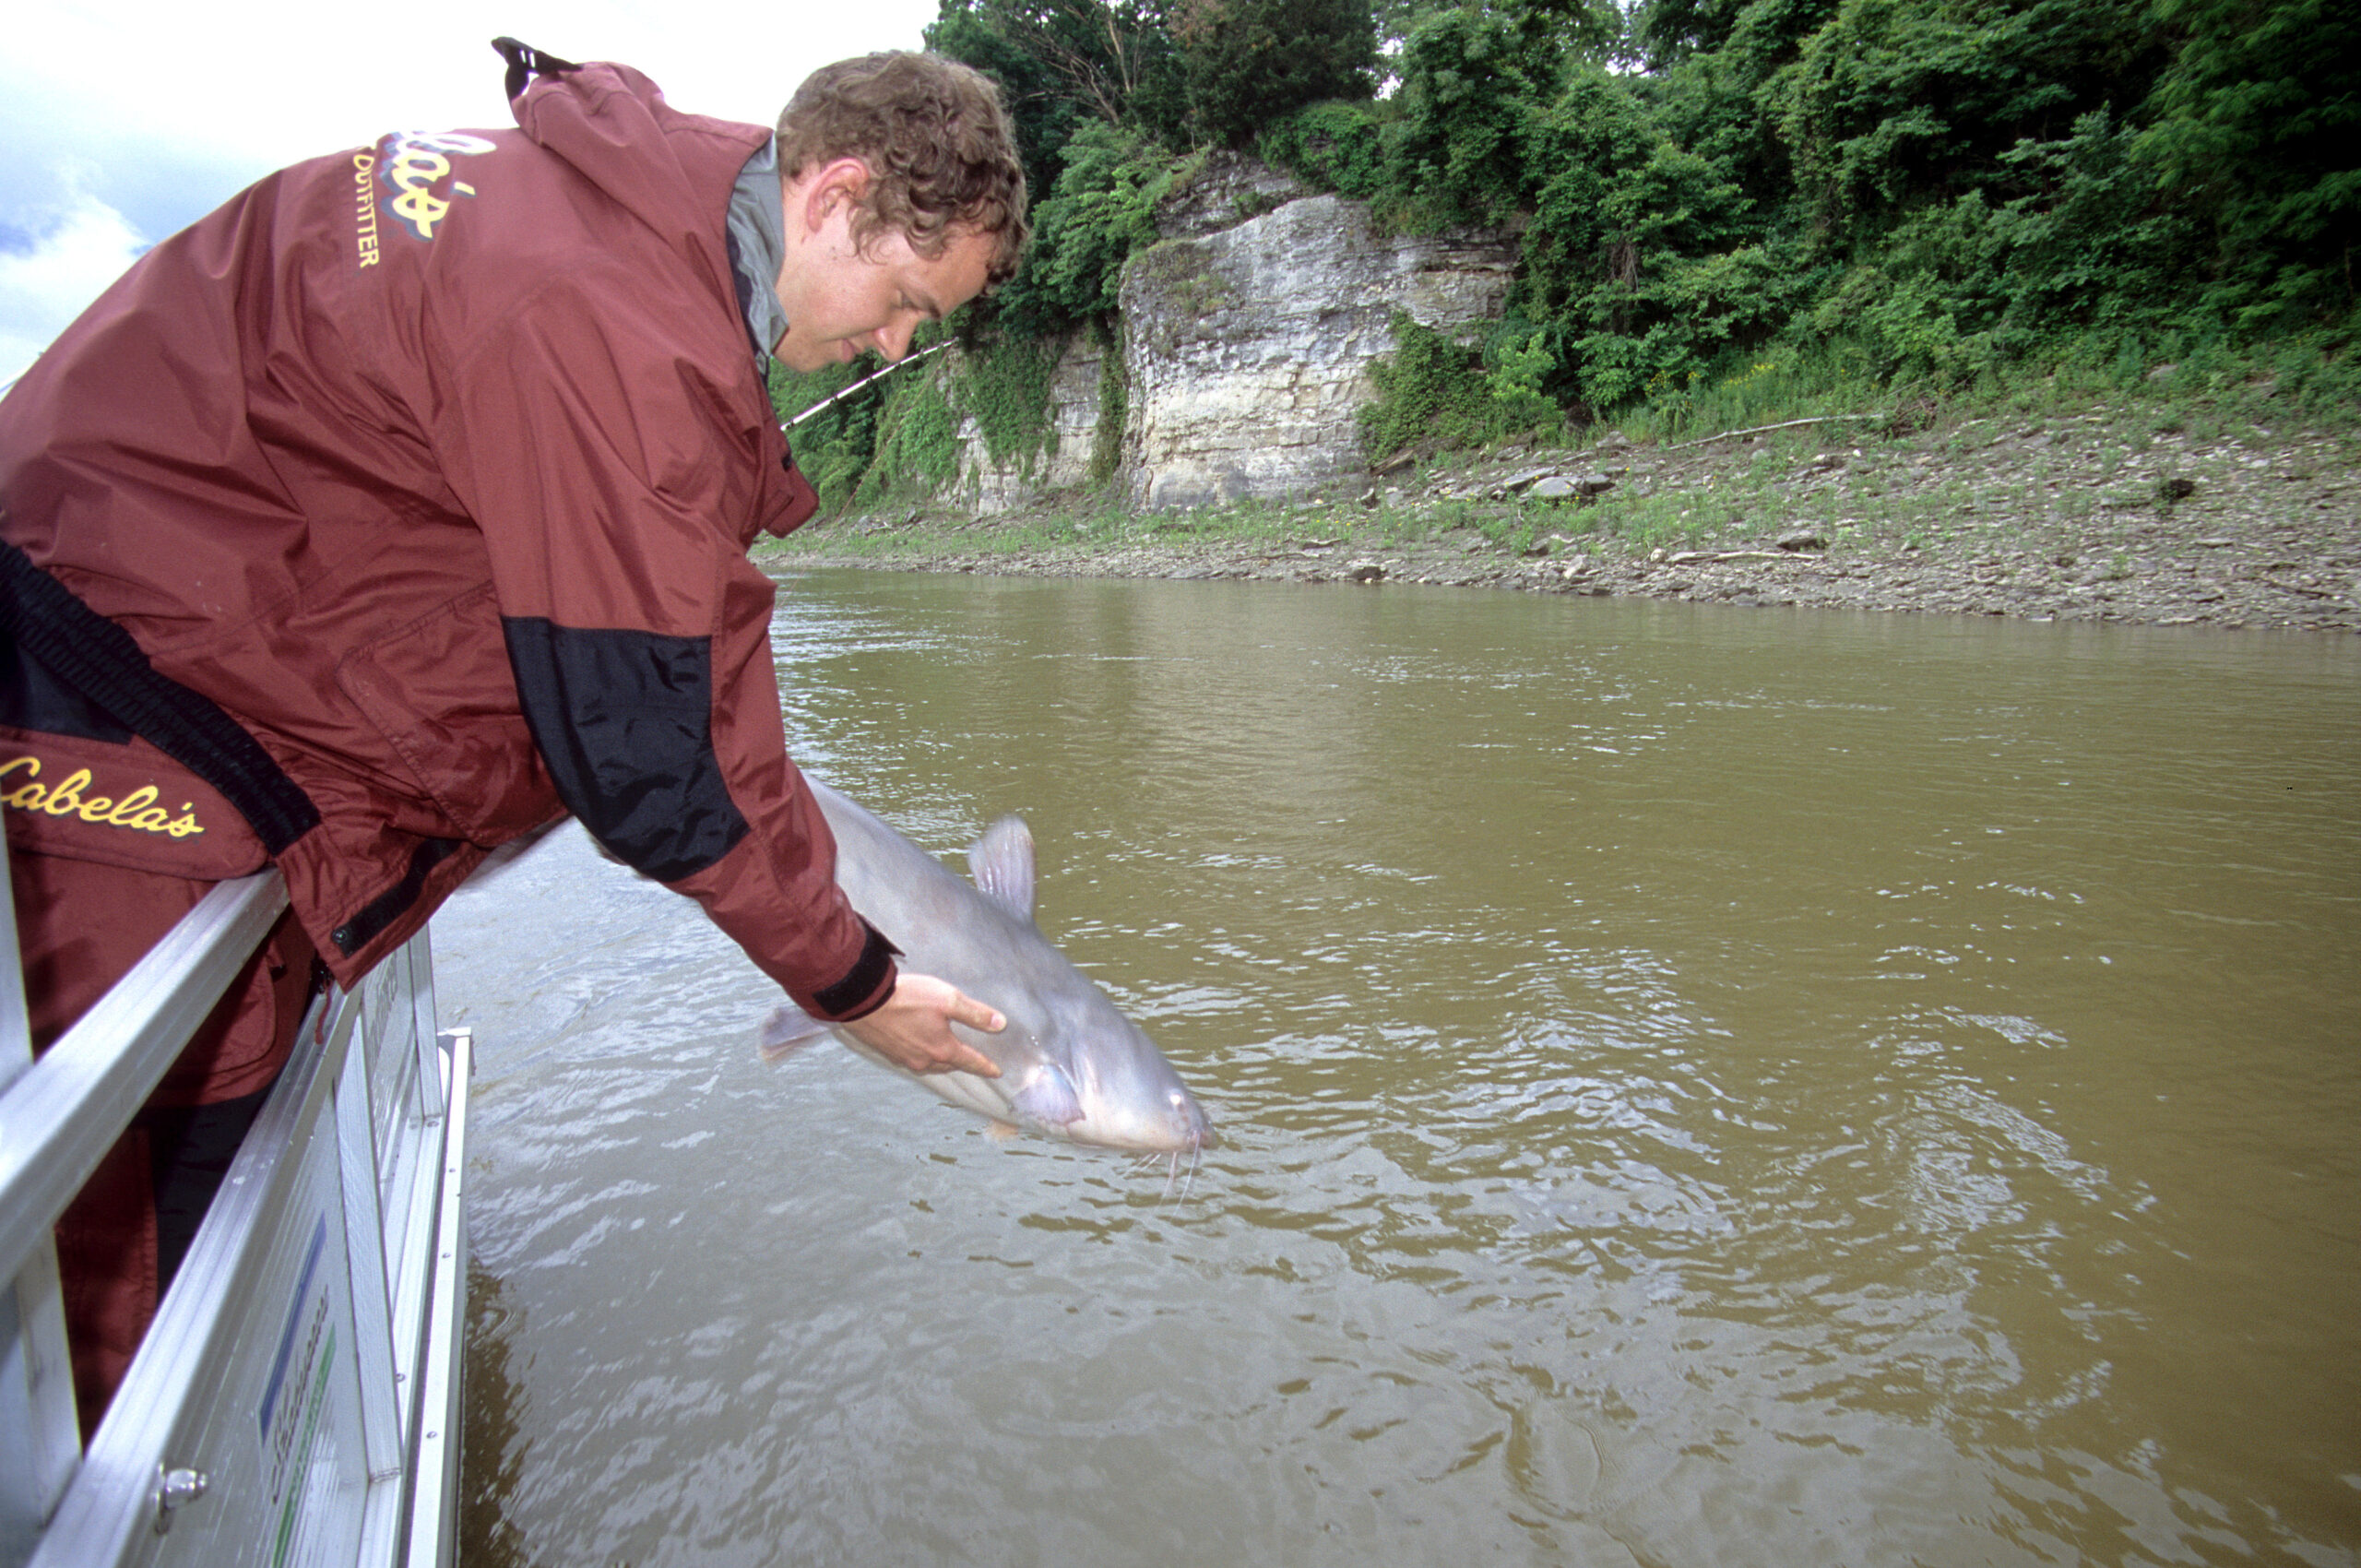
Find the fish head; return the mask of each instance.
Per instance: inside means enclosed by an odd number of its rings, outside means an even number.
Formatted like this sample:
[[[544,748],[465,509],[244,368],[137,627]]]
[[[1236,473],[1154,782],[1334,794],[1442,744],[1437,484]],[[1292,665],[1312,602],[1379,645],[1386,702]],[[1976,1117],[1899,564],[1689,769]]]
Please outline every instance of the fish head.
[[[1085,983],[997,1003],[1009,1023],[997,1036],[962,1029],[960,1033],[1003,1069],[1001,1078],[970,1080],[1004,1104],[1001,1117],[1017,1125],[1079,1144],[1143,1152],[1171,1153],[1194,1151],[1213,1142],[1211,1122],[1155,1043],[1097,988]]]

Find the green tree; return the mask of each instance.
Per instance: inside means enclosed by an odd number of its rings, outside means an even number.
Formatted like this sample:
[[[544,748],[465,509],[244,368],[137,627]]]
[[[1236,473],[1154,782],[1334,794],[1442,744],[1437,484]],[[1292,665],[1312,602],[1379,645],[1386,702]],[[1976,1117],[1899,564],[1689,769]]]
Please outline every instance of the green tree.
[[[1529,209],[1537,181],[1525,147],[1534,115],[1555,97],[1568,52],[1565,39],[1535,25],[1530,13],[1465,6],[1433,13],[1412,28],[1402,54],[1402,122],[1393,145],[1394,215],[1411,224],[1433,228],[1454,223],[1501,224]]]
[[[1633,10],[1631,31],[1639,55],[1649,69],[1662,73],[1685,59],[1718,51],[1726,45],[1741,14],[1747,7],[1743,0],[1645,0]]]
[[[1745,195],[1725,166],[1679,146],[1627,81],[1593,65],[1573,70],[1565,89],[1526,138],[1530,161],[1548,173],[1535,199],[1513,304],[1525,315],[1546,325],[1559,372],[1548,384],[1560,394],[1602,409],[1701,374],[1723,349],[1758,341],[1777,327],[1794,299],[1788,271],[1763,249]]]
[[[2354,254],[2361,240],[2361,16],[2348,0],[2157,0],[2156,17],[2179,42],[2149,102],[2153,122],[2140,140],[2139,153],[2154,170],[2159,185],[2210,232],[2223,304],[2251,322],[2266,321],[2284,311],[2350,310],[2355,303]]]
[[[1180,116],[1179,59],[1162,0],[1133,0],[1116,6],[1102,0],[942,0],[937,20],[925,32],[929,49],[975,66],[999,80],[1011,109],[1035,202],[1043,198],[1056,181],[1065,141],[1085,123],[1124,124],[1162,119],[1177,124]]]
[[[999,330],[1040,338],[1110,322],[1124,263],[1154,241],[1154,209],[1194,147],[1247,144],[1313,184],[1366,199],[1395,228],[1483,225],[1520,235],[1521,260],[1502,318],[1458,343],[1405,327],[1369,433],[1378,447],[1548,426],[1554,410],[1691,402],[1691,388],[1773,361],[1817,360],[1837,374],[1959,385],[2015,356],[2071,353],[2081,333],[2119,343],[2283,332],[2325,322],[2331,350],[2349,334],[2361,208],[2361,14],[2349,0],[1643,0],[1626,19],[1604,0],[946,0],[933,38],[1009,82],[1035,179],[1037,247],[1028,267],[1000,297]],[[845,450],[919,449],[924,409],[841,421]]]
[[[1368,0],[1182,0],[1172,29],[1181,54],[1190,130],[1203,142],[1243,148],[1273,123],[1317,101],[1366,100],[1375,96],[1379,61],[1376,27]]]
[[[1121,267],[1133,251],[1156,243],[1155,206],[1171,184],[1179,160],[1135,130],[1093,122],[1077,130],[1062,149],[1062,169],[1048,196],[1034,207],[1035,242],[1025,269],[1002,291],[999,320],[1005,329],[1045,336],[1063,332],[1079,322],[1109,316],[1116,310]]]
[[[1821,231],[1842,239],[1862,224],[1870,234],[1928,199],[1950,201],[1973,190],[2006,184],[2009,172],[1999,156],[2022,141],[2062,139],[2079,117],[2095,109],[2140,101],[2161,59],[2143,0],[1844,0],[1831,18],[1804,42],[1798,56],[1766,86],[1763,97],[1792,155],[1799,195]]]

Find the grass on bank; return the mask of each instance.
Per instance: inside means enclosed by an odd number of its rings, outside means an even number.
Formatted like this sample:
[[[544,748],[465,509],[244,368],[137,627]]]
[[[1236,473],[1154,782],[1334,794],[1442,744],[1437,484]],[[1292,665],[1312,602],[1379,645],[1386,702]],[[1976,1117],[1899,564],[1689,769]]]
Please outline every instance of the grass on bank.
[[[2361,376],[2341,344],[2292,339],[2242,351],[2198,341],[2167,359],[2138,345],[2094,346],[2040,363],[1991,372],[1952,393],[1864,384],[1827,359],[1767,358],[1720,382],[1662,395],[1610,422],[1578,429],[1562,427],[1432,455],[1407,470],[1340,483],[1335,495],[1160,512],[1135,511],[1109,491],[1074,494],[1059,506],[981,518],[954,498],[903,492],[855,517],[824,519],[771,549],[777,555],[887,560],[1059,554],[1101,557],[1136,548],[1209,542],[1277,552],[1326,542],[1371,552],[1467,535],[1511,552],[1731,547],[1808,526],[1837,543],[1866,537],[1909,545],[2091,522],[2094,514],[2170,511],[2176,455],[2182,447],[2232,439],[2264,447],[2305,434],[2352,444],[2361,430]],[[1698,482],[1651,486],[1626,483],[1582,507],[1527,499],[1426,499],[1428,493],[1510,458],[1561,468],[1691,464]],[[1941,477],[1977,470],[1976,454],[2013,443],[2010,470],[2000,481]],[[1833,456],[1844,482],[1812,483]],[[1743,443],[1712,438],[1770,425]]]

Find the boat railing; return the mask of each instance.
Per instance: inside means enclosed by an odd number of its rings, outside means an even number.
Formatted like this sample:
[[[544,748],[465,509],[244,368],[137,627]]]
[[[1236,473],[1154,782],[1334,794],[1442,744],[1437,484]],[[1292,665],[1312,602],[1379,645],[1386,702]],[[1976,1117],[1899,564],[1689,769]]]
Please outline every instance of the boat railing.
[[[288,904],[277,871],[219,885],[100,1002],[36,1059],[31,1051],[3,850],[0,854],[0,1568],[109,1568],[115,1564],[350,1564],[432,1568],[454,1561],[467,1253],[461,1182],[472,1041],[466,1029],[437,1032],[429,944],[423,932],[348,993],[330,986],[306,1015],[291,1056],[235,1158],[97,1431],[83,1443],[75,1407],[53,1227]]]

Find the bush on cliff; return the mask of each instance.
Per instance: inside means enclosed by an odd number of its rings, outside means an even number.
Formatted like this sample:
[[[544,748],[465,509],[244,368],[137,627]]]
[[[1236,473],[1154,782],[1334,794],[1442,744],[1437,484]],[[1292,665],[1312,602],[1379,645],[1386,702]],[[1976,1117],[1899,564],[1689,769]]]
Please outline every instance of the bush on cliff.
[[[1024,269],[998,296],[995,313],[1003,329],[1041,339],[1062,334],[1081,323],[1114,315],[1122,267],[1133,252],[1157,243],[1154,208],[1173,183],[1182,162],[1154,141],[1123,127],[1093,123],[1078,130],[1061,151],[1062,169],[1049,196],[1034,207],[1035,240]]]
[[[1460,343],[1397,311],[1390,323],[1396,351],[1371,365],[1377,395],[1359,415],[1364,451],[1373,463],[1422,444],[1430,449],[1478,445],[1519,436],[1558,434],[1565,422],[1562,410],[1540,390],[1551,364],[1539,330],[1516,322],[1500,324],[1482,342]]]

